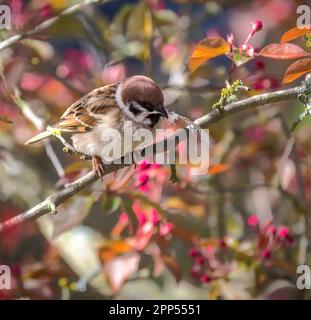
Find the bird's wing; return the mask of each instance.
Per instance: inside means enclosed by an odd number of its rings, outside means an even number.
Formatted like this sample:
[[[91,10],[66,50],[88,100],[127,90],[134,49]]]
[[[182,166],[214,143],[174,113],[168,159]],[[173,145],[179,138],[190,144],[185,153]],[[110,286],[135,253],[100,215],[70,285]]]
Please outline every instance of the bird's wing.
[[[81,98],[69,107],[61,117],[54,127],[65,131],[72,132],[80,133],[89,131],[97,125],[101,123],[103,116],[109,113],[112,109],[116,108],[115,95],[116,90],[117,86],[115,83],[111,85],[107,85],[103,87],[95,89]]]

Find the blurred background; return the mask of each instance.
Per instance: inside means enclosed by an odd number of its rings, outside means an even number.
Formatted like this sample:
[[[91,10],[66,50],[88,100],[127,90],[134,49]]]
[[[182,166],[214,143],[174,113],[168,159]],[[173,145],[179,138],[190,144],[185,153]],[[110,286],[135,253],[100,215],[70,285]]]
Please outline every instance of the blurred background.
[[[192,166],[177,166],[179,183],[169,183],[170,168],[144,162],[119,183],[110,176],[75,195],[59,207],[56,215],[50,214],[2,232],[0,236],[0,264],[11,267],[12,290],[0,290],[0,299],[309,299],[310,292],[296,289],[296,267],[301,264],[310,264],[310,217],[311,193],[310,123],[307,118],[294,130],[295,144],[291,138],[290,128],[304,110],[302,102],[292,100],[262,107],[227,117],[210,128],[210,170],[201,176],[192,176]],[[241,46],[253,29],[252,22],[259,21],[263,25],[252,35],[248,48],[257,52],[267,44],[279,42],[283,33],[297,24],[296,8],[302,2],[291,0],[216,1],[174,0],[117,1],[12,0],[0,2],[11,7],[12,30],[0,30],[0,38],[4,40],[17,33],[24,34],[73,5],[81,4],[78,10],[63,16],[49,26],[0,51],[0,222],[4,221],[32,207],[90,170],[90,163],[64,153],[61,143],[52,138],[47,142],[25,147],[24,142],[46,126],[56,121],[69,105],[94,88],[120,81],[133,74],[144,74],[158,82],[163,89],[167,108],[193,120],[210,112],[227,80],[240,80],[252,90],[240,93],[240,98],[282,88],[283,75],[290,62],[256,57],[242,63],[232,71],[232,61],[224,55],[209,61],[190,73],[188,63],[191,53],[199,41],[207,37],[233,37],[236,47]],[[181,120],[170,127],[176,129],[185,125]],[[302,38],[295,42],[309,51]],[[300,85],[301,79],[286,86]]]

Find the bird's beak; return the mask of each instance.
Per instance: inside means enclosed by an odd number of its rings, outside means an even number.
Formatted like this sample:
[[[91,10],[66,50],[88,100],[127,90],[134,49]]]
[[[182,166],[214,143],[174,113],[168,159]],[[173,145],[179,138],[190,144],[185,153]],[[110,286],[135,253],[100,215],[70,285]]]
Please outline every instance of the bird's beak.
[[[168,114],[165,108],[163,107],[165,106],[161,106],[161,107],[157,109],[157,111],[159,114],[167,119],[168,119]]]

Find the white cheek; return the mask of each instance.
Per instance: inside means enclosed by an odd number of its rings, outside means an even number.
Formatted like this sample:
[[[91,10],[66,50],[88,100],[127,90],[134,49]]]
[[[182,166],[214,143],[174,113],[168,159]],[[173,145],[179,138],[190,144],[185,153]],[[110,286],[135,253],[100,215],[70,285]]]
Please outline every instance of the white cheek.
[[[124,104],[121,94],[121,85],[119,85],[116,91],[116,101],[118,106],[127,117],[132,120],[136,120],[134,118],[134,116],[129,110],[129,109],[128,105]]]
[[[150,119],[147,118],[149,114],[148,112],[143,112],[141,113],[135,117],[135,121],[147,124],[150,124],[151,123]]]
[[[148,118],[144,118],[142,121],[143,124],[146,125],[151,125],[151,120]]]

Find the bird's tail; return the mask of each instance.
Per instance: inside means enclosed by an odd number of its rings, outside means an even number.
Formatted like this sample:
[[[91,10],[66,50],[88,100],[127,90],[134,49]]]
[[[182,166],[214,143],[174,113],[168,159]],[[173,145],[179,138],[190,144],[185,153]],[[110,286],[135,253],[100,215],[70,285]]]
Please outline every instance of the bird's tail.
[[[52,135],[52,132],[50,131],[46,131],[42,132],[33,137],[27,141],[26,140],[25,145],[27,145],[35,143],[44,139]]]

